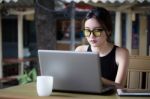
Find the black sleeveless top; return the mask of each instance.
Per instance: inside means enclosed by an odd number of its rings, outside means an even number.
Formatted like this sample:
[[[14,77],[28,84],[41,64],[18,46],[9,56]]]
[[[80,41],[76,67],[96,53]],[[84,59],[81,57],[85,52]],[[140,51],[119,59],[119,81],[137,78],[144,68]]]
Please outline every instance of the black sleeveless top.
[[[114,46],[110,53],[109,53],[105,56],[104,57],[100,57],[101,71],[103,77],[110,80],[115,81],[116,76],[118,68],[118,64],[117,66],[115,59],[115,54],[117,46]],[[91,46],[89,46],[87,50],[88,51],[92,51],[91,48]]]

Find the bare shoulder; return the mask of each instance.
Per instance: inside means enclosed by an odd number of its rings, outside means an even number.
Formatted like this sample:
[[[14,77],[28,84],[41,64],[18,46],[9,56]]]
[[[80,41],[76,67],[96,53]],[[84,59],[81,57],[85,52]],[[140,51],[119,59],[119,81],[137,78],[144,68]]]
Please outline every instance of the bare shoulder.
[[[116,59],[117,63],[124,61],[125,62],[126,61],[127,62],[129,58],[129,53],[128,49],[120,47],[117,47],[116,52]]]
[[[76,47],[75,51],[79,52],[83,52],[87,51],[88,45],[81,45],[77,47]]]
[[[129,53],[128,49],[121,47],[117,47],[116,54],[120,56],[122,55],[124,55],[122,56],[127,55],[128,57]]]

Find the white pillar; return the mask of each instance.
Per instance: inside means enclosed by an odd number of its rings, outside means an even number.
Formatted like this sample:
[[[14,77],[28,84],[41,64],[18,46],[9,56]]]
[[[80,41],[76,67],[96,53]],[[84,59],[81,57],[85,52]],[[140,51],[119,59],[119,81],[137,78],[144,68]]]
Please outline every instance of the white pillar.
[[[71,28],[70,26],[71,30],[70,32],[72,33],[70,33],[71,37],[71,46],[70,46],[72,51],[73,50],[75,49],[75,3],[74,2],[70,2],[72,3],[71,14]]]
[[[23,15],[18,15],[18,58],[21,59],[23,58]],[[20,67],[20,74],[23,74],[23,70],[24,66],[23,68],[23,62],[21,63],[19,69]]]
[[[147,54],[147,19],[145,15],[141,15],[138,17],[140,17],[139,21],[140,19],[140,27],[138,28],[140,28],[139,32],[140,30],[139,35],[139,55],[146,56]]]
[[[2,61],[2,18],[0,14],[0,78],[4,77],[3,76],[3,67],[2,64],[3,66]]]
[[[132,13],[130,11],[128,14],[127,12],[126,20],[127,24],[126,22],[126,47],[129,51],[130,55],[131,54],[132,48]]]
[[[120,12],[116,12],[115,19],[115,45],[120,46],[122,46],[122,42],[120,41],[122,41],[122,37],[121,26],[121,13]]]

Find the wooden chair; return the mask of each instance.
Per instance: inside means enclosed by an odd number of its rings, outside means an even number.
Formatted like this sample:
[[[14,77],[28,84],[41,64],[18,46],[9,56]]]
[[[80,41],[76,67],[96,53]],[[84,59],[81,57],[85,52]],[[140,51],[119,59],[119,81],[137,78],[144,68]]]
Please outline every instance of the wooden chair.
[[[127,78],[127,88],[132,89],[150,89],[150,56],[130,56],[129,61],[128,73]]]

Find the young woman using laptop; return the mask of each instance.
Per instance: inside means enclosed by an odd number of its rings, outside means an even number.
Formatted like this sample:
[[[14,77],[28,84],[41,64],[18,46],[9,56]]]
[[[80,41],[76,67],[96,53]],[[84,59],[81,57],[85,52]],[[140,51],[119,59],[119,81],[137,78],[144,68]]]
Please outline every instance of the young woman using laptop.
[[[89,44],[90,45],[83,45],[79,46],[74,50],[80,52],[89,51],[98,53],[100,58],[102,75],[102,80],[105,85],[114,85],[118,88],[120,88],[124,87],[124,84],[126,80],[126,76],[128,67],[128,59],[129,53],[127,49],[115,45],[111,42],[112,26],[112,22],[110,14],[106,9],[97,7],[92,9],[87,13],[87,14],[85,18],[83,28],[84,26],[83,33],[87,40]]]

